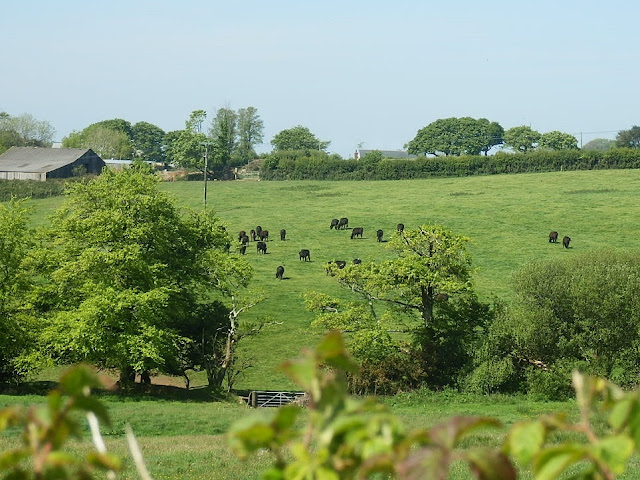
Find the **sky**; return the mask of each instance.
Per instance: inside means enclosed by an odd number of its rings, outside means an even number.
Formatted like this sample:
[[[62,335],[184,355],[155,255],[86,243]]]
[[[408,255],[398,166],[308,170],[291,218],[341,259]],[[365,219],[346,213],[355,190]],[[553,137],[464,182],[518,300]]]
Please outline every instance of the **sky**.
[[[583,144],[595,138],[614,138],[617,132],[640,123],[640,62],[638,58],[640,3],[632,0],[535,1],[327,0],[270,1],[168,0],[12,0],[3,5],[0,38],[3,50],[0,72],[0,110],[16,116],[26,112],[56,128],[56,141],[95,122],[116,118],[153,123],[166,131],[183,129],[192,110],[207,110],[209,123],[218,109],[255,107],[264,123],[264,142],[256,151],[271,151],[270,140],[282,130],[299,125],[309,128],[319,139],[332,142],[327,150],[350,158],[356,148],[398,150],[414,137],[419,129],[440,118],[471,116],[499,122],[505,129],[526,124],[541,133],[556,130],[572,134]]]

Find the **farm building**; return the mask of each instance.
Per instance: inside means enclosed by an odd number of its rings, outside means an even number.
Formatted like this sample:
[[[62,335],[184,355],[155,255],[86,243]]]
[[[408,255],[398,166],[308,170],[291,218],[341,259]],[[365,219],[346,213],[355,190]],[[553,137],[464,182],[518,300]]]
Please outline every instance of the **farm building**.
[[[73,176],[75,168],[84,168],[86,173],[99,174],[105,166],[105,162],[95,153],[90,149],[62,148],[20,147],[12,147],[0,156],[0,180],[29,180],[44,181],[48,178],[65,178]]]

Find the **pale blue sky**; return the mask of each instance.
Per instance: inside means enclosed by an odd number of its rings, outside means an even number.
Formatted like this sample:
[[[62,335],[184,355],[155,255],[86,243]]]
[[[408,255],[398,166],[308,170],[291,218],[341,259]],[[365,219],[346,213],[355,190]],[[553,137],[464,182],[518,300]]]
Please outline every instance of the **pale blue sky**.
[[[614,138],[617,131],[640,123],[640,62],[638,58],[640,3],[631,0],[589,1],[396,1],[236,1],[13,0],[3,5],[0,38],[3,49],[0,83],[0,109],[14,115],[29,113],[54,125],[58,139],[97,121],[115,118],[153,123],[167,131],[181,129],[192,110],[205,109],[211,118],[219,107],[256,107],[265,125],[265,144],[257,151],[270,151],[269,142],[278,131],[298,125],[306,126],[321,139],[332,141],[329,150],[349,157],[361,141],[365,148],[400,149],[424,126],[439,118],[469,116],[499,122],[505,129],[525,124],[541,132],[560,130],[583,138],[584,143],[596,137]]]

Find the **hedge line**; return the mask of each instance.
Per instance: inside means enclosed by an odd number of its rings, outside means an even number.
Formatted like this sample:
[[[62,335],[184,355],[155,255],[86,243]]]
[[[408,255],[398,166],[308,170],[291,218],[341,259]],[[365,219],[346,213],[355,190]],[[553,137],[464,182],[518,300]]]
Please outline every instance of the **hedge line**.
[[[30,180],[0,180],[0,201],[7,201],[14,197],[20,199],[29,197],[34,198],[42,198],[60,195],[64,192],[65,184],[65,180],[48,180],[45,182]]]
[[[496,174],[546,172],[565,170],[580,170],[630,168],[640,168],[640,149],[613,149],[605,152],[573,150],[569,151],[536,151],[525,153],[508,153],[500,152],[492,156],[453,156],[428,158],[424,157],[409,160],[377,159],[343,160],[336,156],[320,155],[321,152],[298,152],[297,156],[289,152],[268,154],[260,170],[260,179],[265,180],[391,180],[454,176],[487,175]]]

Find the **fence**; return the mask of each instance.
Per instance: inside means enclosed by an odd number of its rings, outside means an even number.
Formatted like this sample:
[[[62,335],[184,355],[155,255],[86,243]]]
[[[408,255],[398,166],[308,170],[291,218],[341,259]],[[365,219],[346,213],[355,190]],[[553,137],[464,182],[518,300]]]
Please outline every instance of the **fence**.
[[[286,405],[305,395],[304,392],[269,391],[251,391],[248,398],[249,405],[253,407],[279,407],[283,405]]]

